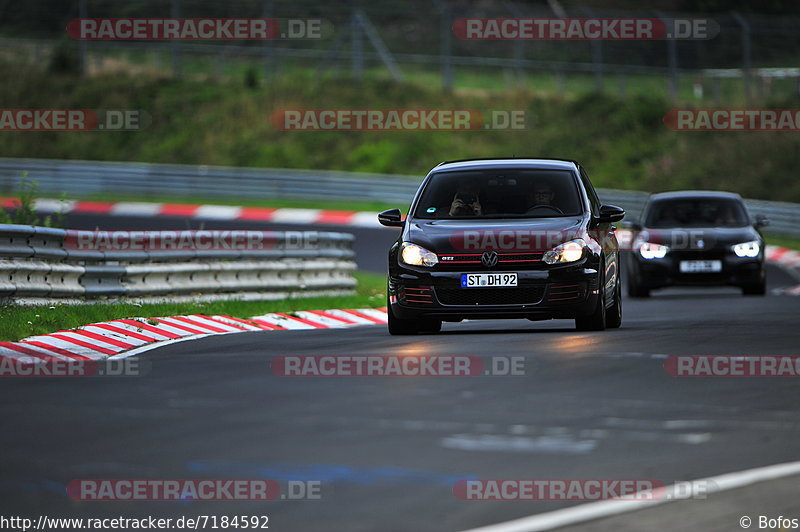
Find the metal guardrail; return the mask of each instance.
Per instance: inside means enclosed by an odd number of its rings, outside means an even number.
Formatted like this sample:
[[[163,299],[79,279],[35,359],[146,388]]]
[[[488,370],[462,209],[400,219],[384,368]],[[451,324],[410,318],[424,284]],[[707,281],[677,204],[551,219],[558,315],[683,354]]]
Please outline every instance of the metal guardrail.
[[[330,171],[134,163],[10,158],[0,158],[0,191],[14,192],[24,172],[28,172],[31,179],[37,181],[41,192],[50,195],[89,196],[93,194],[134,195],[142,199],[172,197],[217,197],[230,199],[255,198],[330,199],[350,201],[355,198],[408,205],[423,177],[392,174],[373,174]],[[763,214],[770,220],[769,232],[800,238],[800,204],[758,200],[745,200],[752,215]],[[645,192],[605,189],[599,189],[598,193],[604,202],[618,205],[626,209],[629,218],[638,217],[648,196]]]
[[[226,294],[232,299],[243,293],[265,293],[272,297],[283,295],[316,295],[323,291],[348,292],[357,284],[351,273],[356,269],[352,247],[354,235],[334,232],[269,232],[268,245],[252,249],[132,249],[134,242],[154,242],[167,233],[173,236],[191,232],[131,232],[127,239],[116,239],[112,246],[119,249],[100,249],[96,246],[82,247],[77,243],[96,237],[97,233],[90,231],[73,231],[21,225],[0,225],[0,298],[32,297],[83,297],[90,298],[128,296],[143,297],[163,295]],[[242,230],[244,242],[263,242],[264,232]],[[226,231],[201,231],[211,240],[223,237]]]

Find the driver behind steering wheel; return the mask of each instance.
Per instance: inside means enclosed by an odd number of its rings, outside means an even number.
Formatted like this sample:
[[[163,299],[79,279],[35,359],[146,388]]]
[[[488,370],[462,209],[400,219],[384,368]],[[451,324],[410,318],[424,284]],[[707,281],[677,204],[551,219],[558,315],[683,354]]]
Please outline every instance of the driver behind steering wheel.
[[[545,182],[540,182],[535,185],[532,192],[528,194],[528,201],[529,207],[526,213],[528,213],[541,208],[549,208],[553,210],[561,210],[552,204],[552,202],[555,197],[555,194],[551,186]]]

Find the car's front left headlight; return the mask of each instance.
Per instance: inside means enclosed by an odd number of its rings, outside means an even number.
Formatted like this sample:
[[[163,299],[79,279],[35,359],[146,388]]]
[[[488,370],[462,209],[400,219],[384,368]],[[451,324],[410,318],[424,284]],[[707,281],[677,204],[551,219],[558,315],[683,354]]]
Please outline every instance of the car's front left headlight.
[[[756,240],[733,245],[732,248],[735,254],[739,257],[755,257],[759,255],[760,251],[760,242]]]
[[[582,258],[587,245],[584,240],[579,238],[564,243],[559,245],[545,253],[542,260],[548,264],[554,264],[576,262]]]
[[[664,258],[669,250],[668,247],[660,244],[647,242],[641,242],[638,247],[639,252],[642,257],[647,260]]]
[[[408,242],[403,242],[400,255],[402,262],[409,265],[431,267],[438,264],[438,258],[436,254],[416,244]]]

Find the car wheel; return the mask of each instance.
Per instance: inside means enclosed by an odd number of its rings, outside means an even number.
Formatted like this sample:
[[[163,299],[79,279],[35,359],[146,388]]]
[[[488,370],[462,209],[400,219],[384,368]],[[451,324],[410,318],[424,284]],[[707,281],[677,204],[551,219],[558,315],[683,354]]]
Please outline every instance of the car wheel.
[[[750,285],[746,285],[742,287],[743,295],[751,295],[764,296],[766,293],[766,283],[765,279],[758,282]]]
[[[585,316],[575,318],[575,325],[577,330],[582,331],[597,331],[604,330],[606,326],[606,309],[604,299],[604,281],[601,277],[600,282],[600,288],[597,300],[597,304],[592,314]]]
[[[389,310],[388,315],[388,328],[390,335],[410,335],[417,334],[420,330],[419,321],[414,319],[404,319],[396,318],[390,308]]]
[[[614,301],[611,307],[606,310],[606,320],[605,324],[607,328],[620,328],[622,321],[622,311],[621,288],[620,280],[618,277],[615,289]]]

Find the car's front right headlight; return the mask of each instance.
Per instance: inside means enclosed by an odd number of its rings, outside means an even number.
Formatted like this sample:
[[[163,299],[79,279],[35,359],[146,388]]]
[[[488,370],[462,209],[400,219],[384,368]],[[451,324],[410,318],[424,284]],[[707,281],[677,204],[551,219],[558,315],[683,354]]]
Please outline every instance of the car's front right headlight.
[[[662,245],[648,242],[642,242],[638,247],[640,255],[645,259],[659,259],[664,258],[669,250],[667,246]]]
[[[400,257],[403,263],[410,265],[431,267],[438,264],[438,258],[436,254],[416,244],[409,242],[402,242]]]

